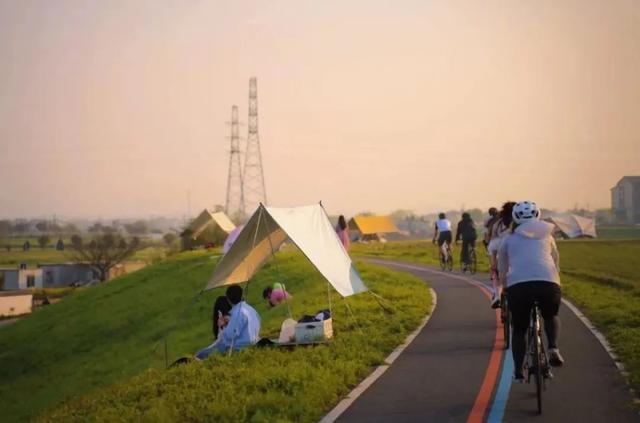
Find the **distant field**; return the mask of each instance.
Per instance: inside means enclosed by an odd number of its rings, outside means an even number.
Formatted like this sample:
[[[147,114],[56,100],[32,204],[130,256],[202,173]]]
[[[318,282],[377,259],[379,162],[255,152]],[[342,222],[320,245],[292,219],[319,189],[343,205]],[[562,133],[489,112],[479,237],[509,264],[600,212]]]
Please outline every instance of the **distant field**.
[[[30,251],[23,251],[14,247],[11,251],[6,251],[6,249],[0,248],[0,267],[14,267],[22,263],[26,263],[30,267],[34,267],[38,264],[51,263],[63,263],[71,261],[69,250],[62,251],[58,251],[51,247],[43,249],[32,243],[32,247]],[[131,261],[143,261],[147,263],[153,263],[165,257],[165,248],[161,247],[149,247],[139,251],[132,257]]]
[[[331,345],[290,350],[252,349],[226,357],[220,357],[164,371],[163,347],[152,354],[153,348],[167,330],[177,323],[168,341],[169,361],[196,351],[211,342],[211,305],[221,289],[207,292],[188,308],[195,295],[203,286],[214,268],[215,258],[202,250],[179,255],[104,285],[85,289],[0,330],[0,406],[3,421],[26,420],[36,416],[47,421],[315,421],[355,385],[417,326],[431,305],[426,284],[413,276],[366,264],[358,265],[364,280],[394,308],[394,314],[384,313],[372,296],[363,294],[347,299],[357,319],[358,327],[347,313],[343,301],[332,291],[335,338]],[[286,282],[293,297],[290,304],[295,318],[328,307],[327,283],[299,253],[280,253],[276,266],[270,263],[253,279],[248,292],[249,302],[256,307],[262,318],[262,336],[276,336],[282,321],[287,315],[285,305],[271,309],[262,298],[262,289],[277,280]],[[186,307],[183,321],[176,320]]]
[[[598,236],[602,239],[640,239],[640,226],[636,225],[637,226],[597,226],[597,232]]]
[[[578,305],[583,311],[606,336],[630,372],[630,381],[636,390],[640,391],[640,240],[572,240],[558,242],[564,295]],[[403,241],[385,243],[355,244],[350,252],[356,255],[376,256],[434,265],[438,263],[437,248],[428,241]],[[488,263],[485,254],[479,254],[479,271],[488,271]],[[458,263],[460,249],[456,248],[454,254]],[[483,252],[482,246],[478,251]]]

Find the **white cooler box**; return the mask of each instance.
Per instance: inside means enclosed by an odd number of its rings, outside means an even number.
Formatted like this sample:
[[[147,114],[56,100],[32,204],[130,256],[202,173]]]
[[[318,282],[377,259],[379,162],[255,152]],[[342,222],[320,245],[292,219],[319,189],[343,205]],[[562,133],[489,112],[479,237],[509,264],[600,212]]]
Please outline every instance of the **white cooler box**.
[[[295,343],[305,343],[322,342],[331,339],[333,336],[332,323],[332,319],[330,318],[323,321],[301,323],[297,323],[295,327]]]

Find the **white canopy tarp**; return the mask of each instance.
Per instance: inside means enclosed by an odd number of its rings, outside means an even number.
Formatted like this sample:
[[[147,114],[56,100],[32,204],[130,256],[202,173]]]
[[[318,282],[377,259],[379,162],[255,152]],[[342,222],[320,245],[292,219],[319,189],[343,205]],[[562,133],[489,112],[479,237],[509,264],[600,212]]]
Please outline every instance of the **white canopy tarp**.
[[[570,238],[582,237],[584,236],[596,238],[597,236],[596,231],[595,220],[590,218],[583,217],[575,214],[566,213],[564,214],[555,214],[545,219],[556,225],[557,229]]]
[[[288,239],[292,241],[336,290],[344,297],[366,291],[366,287],[341,243],[322,206],[318,204],[314,205],[289,208],[277,208],[260,205],[245,225],[230,249],[216,267],[213,275],[205,289],[210,289],[220,286],[241,283],[249,280],[261,267],[269,257]]]

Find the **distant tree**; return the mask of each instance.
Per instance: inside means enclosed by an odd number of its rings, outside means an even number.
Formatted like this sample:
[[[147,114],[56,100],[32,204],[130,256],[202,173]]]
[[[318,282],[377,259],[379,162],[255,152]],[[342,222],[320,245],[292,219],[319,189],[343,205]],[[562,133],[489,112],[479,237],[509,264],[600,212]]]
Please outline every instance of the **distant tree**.
[[[373,216],[374,214],[373,212],[367,211],[361,211],[363,212],[356,213],[355,217],[356,216]]]
[[[63,232],[63,226],[57,223],[51,223],[50,222],[49,227],[50,232],[52,232],[56,234],[59,234]]]
[[[0,220],[0,237],[7,237],[11,235],[13,227],[11,221],[7,220]]]
[[[63,251],[65,247],[64,244],[63,240],[61,238],[57,240],[56,246],[56,250],[61,251]]]
[[[48,232],[50,228],[49,225],[50,224],[46,221],[38,221],[35,226],[38,231],[43,232]]]
[[[79,235],[75,234],[70,237],[71,245],[73,248],[77,247],[81,247],[83,242],[82,238]]]
[[[390,215],[391,219],[396,223],[399,223],[413,217],[415,218],[415,214],[412,210],[404,209],[400,209],[393,211]]]
[[[127,232],[131,235],[143,235],[148,233],[149,232],[149,228],[148,223],[142,220],[138,220],[130,224],[125,224],[124,227]]]
[[[71,234],[79,232],[79,231],[78,227],[75,224],[71,223],[67,223],[63,228],[63,232],[67,234]]]
[[[163,237],[163,239],[168,246],[172,246],[174,244],[178,237],[175,233],[169,232],[170,233],[166,233]]]
[[[95,222],[95,223],[87,229],[91,233],[113,234],[117,233],[117,229],[116,228],[112,226],[104,225],[100,222]]]
[[[72,257],[75,262],[88,264],[97,271],[100,281],[105,281],[108,276],[109,270],[128,259],[138,250],[142,247],[139,238],[135,237],[128,240],[121,236],[116,234],[103,234],[94,237],[90,242],[72,244],[72,249],[73,253]]]
[[[40,245],[41,249],[43,249],[48,245],[50,241],[50,237],[46,234],[42,234],[44,235],[39,236],[37,240],[39,245]]]
[[[29,223],[26,221],[19,221],[14,224],[13,229],[15,233],[22,235],[26,233],[29,229]]]
[[[225,211],[225,207],[221,205],[214,205],[213,212],[223,212]]]
[[[93,225],[89,226],[88,231],[88,232],[93,233],[98,233],[102,232],[103,227],[102,223],[98,222],[95,222]]]

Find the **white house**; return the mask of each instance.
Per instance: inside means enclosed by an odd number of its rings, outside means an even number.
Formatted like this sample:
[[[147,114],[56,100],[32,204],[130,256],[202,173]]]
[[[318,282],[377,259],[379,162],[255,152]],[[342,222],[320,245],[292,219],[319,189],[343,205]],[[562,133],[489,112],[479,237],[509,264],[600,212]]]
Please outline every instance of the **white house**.
[[[0,290],[22,290],[32,288],[43,288],[43,274],[42,269],[28,269],[26,267],[14,268],[0,268]]]

